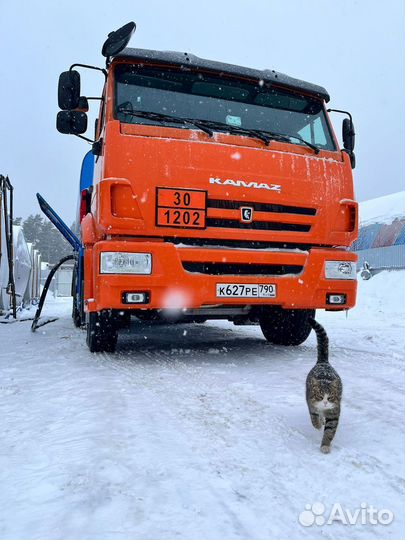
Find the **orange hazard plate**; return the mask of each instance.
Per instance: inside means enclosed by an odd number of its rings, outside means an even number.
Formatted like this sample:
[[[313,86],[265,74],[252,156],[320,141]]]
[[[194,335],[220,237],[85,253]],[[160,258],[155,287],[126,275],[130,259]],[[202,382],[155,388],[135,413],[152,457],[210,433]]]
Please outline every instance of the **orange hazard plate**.
[[[159,226],[185,228],[205,228],[206,208],[206,192],[198,190],[175,189],[169,188],[157,188],[156,224]]]

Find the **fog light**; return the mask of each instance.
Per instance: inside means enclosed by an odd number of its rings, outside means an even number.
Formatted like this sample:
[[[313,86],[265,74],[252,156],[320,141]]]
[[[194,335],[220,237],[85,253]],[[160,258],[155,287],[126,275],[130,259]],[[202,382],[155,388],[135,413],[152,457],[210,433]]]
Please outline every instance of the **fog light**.
[[[346,294],[327,294],[326,299],[326,303],[329,304],[338,305],[342,305],[346,303]]]
[[[122,300],[124,304],[145,304],[149,302],[149,294],[145,292],[125,292],[122,296]]]

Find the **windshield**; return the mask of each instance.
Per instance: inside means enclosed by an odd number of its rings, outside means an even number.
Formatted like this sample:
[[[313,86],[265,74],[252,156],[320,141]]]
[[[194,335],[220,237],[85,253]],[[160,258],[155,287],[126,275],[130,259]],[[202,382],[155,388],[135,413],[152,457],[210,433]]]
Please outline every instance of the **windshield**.
[[[155,67],[143,67],[127,64],[122,64],[115,67],[115,115],[121,122],[154,125],[161,124],[187,129],[194,128],[190,125],[174,123],[153,118],[139,117],[129,114],[130,111],[144,111],[184,118],[222,123],[234,128],[242,128],[246,130],[261,130],[290,136],[293,144],[305,144],[292,138],[297,136],[321,149],[328,150],[336,150],[327,124],[321,100],[274,88],[262,81],[255,83],[212,74]]]

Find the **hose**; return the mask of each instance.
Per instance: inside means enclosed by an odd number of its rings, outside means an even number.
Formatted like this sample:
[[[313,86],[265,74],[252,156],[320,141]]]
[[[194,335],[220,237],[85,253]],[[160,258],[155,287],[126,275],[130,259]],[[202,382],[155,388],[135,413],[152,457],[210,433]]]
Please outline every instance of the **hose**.
[[[49,287],[52,279],[54,275],[61,265],[70,260],[77,260],[77,254],[72,254],[64,257],[53,267],[49,274],[47,278],[42,292],[40,298],[37,310],[31,327],[31,331],[34,332],[39,327],[38,323],[42,310]]]

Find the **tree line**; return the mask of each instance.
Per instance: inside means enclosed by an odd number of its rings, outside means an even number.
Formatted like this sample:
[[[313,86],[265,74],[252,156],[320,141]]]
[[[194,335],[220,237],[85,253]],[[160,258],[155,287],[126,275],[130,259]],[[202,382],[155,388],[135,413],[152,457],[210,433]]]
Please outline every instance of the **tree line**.
[[[64,238],[48,219],[38,214],[32,214],[24,220],[19,217],[15,218],[13,222],[16,225],[21,225],[23,230],[26,241],[33,244],[35,248],[40,251],[43,261],[53,264],[57,263],[63,256],[72,252],[72,247]],[[74,229],[73,224],[71,229]]]

